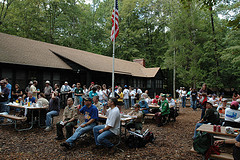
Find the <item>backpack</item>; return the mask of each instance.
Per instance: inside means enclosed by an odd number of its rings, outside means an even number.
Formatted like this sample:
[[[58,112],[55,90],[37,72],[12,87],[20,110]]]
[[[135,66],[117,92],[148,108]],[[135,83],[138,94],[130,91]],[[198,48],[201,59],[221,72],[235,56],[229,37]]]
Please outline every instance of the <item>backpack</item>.
[[[213,143],[213,136],[210,134],[206,132],[198,132],[198,133],[195,139],[194,138],[193,146],[194,150],[198,153],[201,154],[205,154],[210,147]]]
[[[129,130],[130,135],[128,137],[125,142],[128,147],[131,148],[138,148],[145,147],[146,144],[150,142],[151,142],[152,144],[155,139],[153,133],[148,131],[147,129],[143,135],[142,135],[138,133],[130,131]]]

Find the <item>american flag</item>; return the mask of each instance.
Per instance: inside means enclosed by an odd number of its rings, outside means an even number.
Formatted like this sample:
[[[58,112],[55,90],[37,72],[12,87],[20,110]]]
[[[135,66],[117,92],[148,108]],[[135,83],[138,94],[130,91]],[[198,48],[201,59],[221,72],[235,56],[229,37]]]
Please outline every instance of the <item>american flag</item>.
[[[118,35],[119,31],[119,22],[118,7],[118,0],[115,0],[116,6],[117,7],[113,9],[112,18],[112,24],[111,39],[113,42],[114,38],[114,29],[115,31],[115,40]],[[115,30],[114,27],[114,11],[115,13]]]

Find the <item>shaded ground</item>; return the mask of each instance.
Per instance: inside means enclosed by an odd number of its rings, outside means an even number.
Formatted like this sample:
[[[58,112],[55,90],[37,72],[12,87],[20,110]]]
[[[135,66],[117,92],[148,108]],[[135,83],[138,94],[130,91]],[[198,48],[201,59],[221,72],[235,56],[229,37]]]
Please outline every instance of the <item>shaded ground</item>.
[[[181,109],[180,110],[180,114],[177,118],[177,122],[172,122],[162,127],[157,127],[154,120],[146,120],[143,126],[144,130],[149,129],[153,132],[156,138],[155,143],[148,143],[145,148],[133,149],[127,148],[123,142],[119,147],[125,152],[118,151],[113,155],[108,155],[107,149],[103,148],[98,150],[92,148],[95,148],[94,138],[89,136],[84,139],[80,139],[77,143],[77,146],[73,149],[69,151],[60,146],[61,141],[57,141],[54,139],[56,136],[56,127],[50,132],[46,132],[42,129],[36,127],[29,131],[16,132],[12,126],[0,126],[0,159],[165,159],[180,159],[194,160],[201,159],[201,156],[190,152],[192,145],[192,139],[194,127],[200,116],[201,111],[193,111],[189,108]],[[60,120],[61,116],[54,119],[54,123]]]

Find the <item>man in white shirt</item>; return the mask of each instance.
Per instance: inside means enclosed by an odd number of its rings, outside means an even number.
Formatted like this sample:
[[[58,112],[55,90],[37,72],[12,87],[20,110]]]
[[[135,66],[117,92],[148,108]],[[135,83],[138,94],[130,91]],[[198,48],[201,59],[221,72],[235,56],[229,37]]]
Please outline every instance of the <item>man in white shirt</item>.
[[[132,86],[130,91],[131,101],[131,106],[133,107],[135,103],[134,104],[135,98],[136,93],[133,87]]]
[[[117,106],[117,99],[115,98],[110,98],[108,101],[108,106],[111,107],[107,110],[106,106],[104,106],[103,111],[103,112],[107,117],[106,124],[104,125],[95,126],[93,129],[94,136],[96,145],[97,147],[95,148],[102,148],[102,146],[106,146],[112,154],[115,151],[114,144],[111,143],[107,138],[107,137],[111,137],[115,135],[119,135],[120,133],[120,112]]]
[[[230,126],[236,128],[240,128],[240,123],[235,121],[236,120],[239,118],[240,118],[240,111],[238,110],[239,104],[237,101],[232,101],[231,104],[230,108],[227,108],[225,111],[225,122],[224,126]]]
[[[172,96],[173,95],[169,94],[168,93],[167,100],[168,98],[169,108],[175,108],[175,102],[173,98],[172,100]]]
[[[37,100],[37,97],[38,99],[37,94],[40,93],[40,91],[36,89],[36,87],[38,83],[35,79],[33,82],[33,85],[31,85],[30,90],[33,94],[33,98],[34,96]]]
[[[125,107],[125,109],[128,109],[129,107],[129,93],[128,86],[126,85],[124,86],[123,95],[123,99]]]
[[[67,81],[66,80],[63,86],[62,84],[61,91],[60,89],[61,93],[67,93],[71,91],[71,87],[69,86]]]
[[[185,87],[183,87],[181,93],[182,103],[182,107],[185,108],[186,106],[186,102],[187,90],[186,92]]]

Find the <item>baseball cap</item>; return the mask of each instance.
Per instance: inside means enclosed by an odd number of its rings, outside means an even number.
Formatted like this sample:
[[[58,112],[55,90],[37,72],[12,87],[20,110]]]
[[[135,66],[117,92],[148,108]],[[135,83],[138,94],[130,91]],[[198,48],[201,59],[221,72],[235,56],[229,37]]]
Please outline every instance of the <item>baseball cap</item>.
[[[207,103],[211,104],[213,107],[213,101],[211,100],[207,100]]]
[[[86,101],[91,101],[93,100],[89,97],[83,99]]]
[[[161,97],[165,97],[166,98],[167,97],[166,94],[162,94]]]
[[[237,106],[235,107],[239,106],[239,103],[236,101],[232,101],[231,104],[231,106]]]
[[[49,84],[50,84],[50,80],[49,82],[48,80],[44,83]]]
[[[123,86],[126,88],[129,86],[125,85]]]
[[[222,102],[227,101],[227,100],[228,99],[224,98],[223,97]]]
[[[159,97],[159,95],[157,95],[154,97],[158,99]]]
[[[171,93],[170,95],[169,93],[167,97],[172,97]]]

